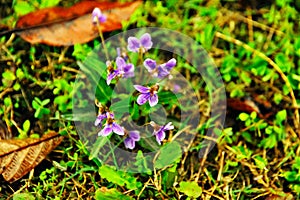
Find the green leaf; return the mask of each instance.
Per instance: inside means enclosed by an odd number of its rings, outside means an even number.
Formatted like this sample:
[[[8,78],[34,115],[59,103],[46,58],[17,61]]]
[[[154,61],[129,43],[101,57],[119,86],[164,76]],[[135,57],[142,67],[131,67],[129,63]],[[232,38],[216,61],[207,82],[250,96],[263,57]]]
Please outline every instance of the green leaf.
[[[120,186],[125,186],[125,183],[128,189],[130,189],[134,190],[142,186],[140,182],[137,182],[137,179],[129,174],[122,171],[118,171],[114,169],[111,167],[104,165],[103,165],[99,168],[99,172],[101,177],[106,179],[110,182],[111,182]]]
[[[242,71],[240,75],[241,78],[244,83],[246,83],[247,86],[251,84],[252,80],[249,75],[249,74],[243,71]]]
[[[297,180],[297,172],[295,171],[288,171],[283,174],[283,175],[286,180],[290,182],[293,182]]]
[[[16,78],[15,74],[11,71],[6,71],[2,73],[2,76],[3,78],[8,80],[11,81],[15,80]]]
[[[276,145],[277,141],[276,136],[275,134],[271,134],[269,137],[265,138],[260,142],[258,146],[261,147],[266,148],[264,149],[268,148],[272,148]]]
[[[178,190],[188,196],[193,198],[197,198],[201,196],[202,192],[202,188],[200,187],[199,186],[196,182],[187,182],[183,181],[181,182],[180,182],[179,186],[180,186]]]
[[[253,111],[253,113],[252,111],[250,115],[251,119],[254,119],[252,120],[256,119],[257,115],[257,113]]]
[[[261,169],[265,168],[267,164],[267,160],[265,159],[260,156],[255,156],[254,159],[256,166],[260,169]]]
[[[42,0],[40,6],[40,8],[44,8],[56,6],[60,1],[61,0],[50,0],[52,1],[46,0]]]
[[[21,193],[17,194],[14,194],[13,196],[13,200],[35,200],[35,198],[32,194],[28,193]]]
[[[249,114],[245,113],[240,113],[239,115],[239,119],[242,121],[246,121],[249,117]]]
[[[168,143],[165,145],[160,149],[160,153],[155,163],[155,167],[158,168],[162,168],[166,166],[171,164],[181,157],[182,153],[181,150],[181,148],[178,142],[170,142],[172,143]]]
[[[30,127],[30,122],[31,121],[27,120],[23,123],[23,131],[27,133],[29,131]]]
[[[20,16],[23,15],[24,15],[31,12],[35,10],[34,6],[29,4],[28,2],[24,1],[17,1],[17,2],[14,7],[15,13]]]
[[[50,99],[46,99],[42,101],[41,105],[43,106],[47,105],[50,101]]]
[[[289,59],[286,55],[282,53],[278,53],[275,57],[275,61],[284,73],[285,72],[289,72],[292,66],[292,65],[289,60]]]
[[[95,199],[98,200],[113,200],[117,199],[128,200],[134,199],[132,197],[128,196],[125,195],[120,192],[115,188],[108,189],[103,187],[98,189],[97,190],[95,193]]]
[[[286,120],[287,114],[286,110],[283,110],[279,111],[276,115],[276,121],[279,125],[284,121]]]
[[[37,109],[34,115],[35,118],[40,118],[41,114],[40,115],[41,111],[41,108],[37,108]]]
[[[146,156],[146,158],[143,154],[141,150],[138,150],[136,157],[136,162],[134,163],[137,167],[138,171],[142,173],[144,172],[148,174],[149,175],[153,174],[152,173],[152,171],[149,167],[148,169],[148,161],[150,160],[149,157]]]
[[[100,138],[99,136],[94,144],[89,156],[89,160],[91,160],[95,158],[98,158],[98,154],[100,150],[109,140],[107,137],[104,137],[100,136]]]
[[[252,135],[248,132],[246,131],[242,133],[243,138],[244,138],[247,142],[252,143],[253,141]]]
[[[19,80],[20,78],[20,80],[24,78],[24,73],[21,68],[18,68],[16,71],[16,75]]]
[[[163,185],[162,183],[164,190],[167,190],[167,188],[171,188],[173,186],[176,179],[177,176],[178,178],[178,174],[176,170],[177,169],[177,165],[176,163],[173,167],[169,168],[166,170],[162,172],[162,179]]]
[[[296,156],[298,157],[295,157],[295,163],[291,166],[294,168],[298,170],[300,170],[300,157]]]
[[[275,93],[273,97],[274,102],[278,105],[281,101],[282,101],[283,97],[281,93]]]

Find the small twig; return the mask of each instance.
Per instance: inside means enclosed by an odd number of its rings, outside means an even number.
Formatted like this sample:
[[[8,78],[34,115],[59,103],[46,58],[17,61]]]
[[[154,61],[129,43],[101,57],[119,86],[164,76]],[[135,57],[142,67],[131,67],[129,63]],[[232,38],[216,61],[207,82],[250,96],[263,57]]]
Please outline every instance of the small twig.
[[[151,177],[150,180],[149,178],[147,182],[146,182],[141,190],[138,195],[137,198],[139,200],[139,199],[143,192],[146,188],[151,180]]]
[[[277,30],[272,27],[270,27],[266,25],[253,20],[254,19],[249,19],[249,18],[242,15],[238,13],[238,14],[231,11],[227,9],[225,9],[223,10],[229,14],[227,15],[236,16],[236,20],[240,20],[246,23],[251,23],[252,25],[252,26],[262,29],[262,30],[275,32],[278,36],[282,36],[286,34],[285,33],[281,31]]]
[[[297,104],[297,100],[296,100],[294,92],[289,81],[287,77],[282,71],[278,65],[271,59],[268,57],[263,53],[251,47],[243,42],[232,37],[219,32],[216,32],[216,37],[220,38],[229,42],[231,42],[246,49],[250,51],[269,63],[279,74],[284,81],[289,90],[291,96],[292,102],[293,107],[295,108],[294,115],[295,115],[294,124],[296,128],[297,130],[298,128],[298,134],[300,134],[299,125],[300,118],[299,115],[299,108]]]
[[[253,42],[253,23],[251,11],[248,7],[247,11],[249,12],[247,19],[249,19],[248,27],[249,33],[249,41],[252,42]]]

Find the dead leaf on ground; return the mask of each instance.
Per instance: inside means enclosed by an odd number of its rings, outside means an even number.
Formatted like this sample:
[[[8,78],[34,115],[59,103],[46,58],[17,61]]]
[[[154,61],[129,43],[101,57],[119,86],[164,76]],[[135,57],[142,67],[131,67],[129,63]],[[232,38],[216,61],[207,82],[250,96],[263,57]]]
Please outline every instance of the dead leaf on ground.
[[[123,28],[121,22],[129,19],[131,15],[142,2],[140,1],[131,2],[127,3],[111,2],[83,1],[69,8],[57,7],[43,9],[27,14],[19,19],[16,25],[17,34],[21,36],[25,40],[31,43],[42,43],[54,46],[67,46],[90,41],[98,36],[98,31],[92,22],[92,17],[91,13],[96,6],[101,9],[103,13],[107,15],[107,21],[101,24],[102,31],[107,32]]]
[[[55,132],[50,132],[50,133],[43,135],[43,137],[39,139],[34,139],[30,138],[26,139],[14,139],[0,140],[0,172],[5,180],[9,182],[13,182],[19,179],[25,175],[31,170],[35,167],[63,140],[63,136],[61,136]]]

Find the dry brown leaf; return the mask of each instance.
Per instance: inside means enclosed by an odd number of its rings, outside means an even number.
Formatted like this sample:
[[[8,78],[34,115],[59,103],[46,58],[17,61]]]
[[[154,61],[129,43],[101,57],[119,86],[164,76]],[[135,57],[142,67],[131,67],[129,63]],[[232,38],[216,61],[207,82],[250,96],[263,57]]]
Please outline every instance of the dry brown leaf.
[[[293,195],[288,193],[284,194],[287,196],[272,195],[264,199],[267,200],[290,200],[294,199]]]
[[[43,135],[43,137],[39,139],[34,139],[30,138],[26,139],[16,139],[0,140],[0,172],[5,180],[9,182],[13,182],[19,179],[25,175],[36,166],[62,141],[63,137],[55,132],[50,132],[50,133]]]
[[[96,7],[100,8],[103,13],[107,15],[107,21],[101,24],[101,28],[104,33],[122,28],[121,22],[128,19],[135,10],[142,2],[140,1],[131,2],[127,3],[111,2],[83,1],[69,8],[55,7],[51,8],[47,8],[30,13],[20,18],[16,25],[16,29],[22,30],[17,32],[23,39],[31,43],[42,43],[55,46],[67,46],[90,41],[98,36],[98,31],[92,22],[92,10]]]

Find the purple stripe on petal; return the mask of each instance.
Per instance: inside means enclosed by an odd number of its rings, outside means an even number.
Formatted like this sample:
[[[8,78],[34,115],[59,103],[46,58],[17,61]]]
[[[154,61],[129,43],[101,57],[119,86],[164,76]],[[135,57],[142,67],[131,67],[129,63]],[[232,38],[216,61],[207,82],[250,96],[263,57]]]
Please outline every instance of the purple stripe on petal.
[[[148,50],[152,47],[153,43],[152,43],[150,34],[148,33],[146,33],[142,35],[140,39],[141,44],[144,48]]]
[[[124,78],[127,78],[135,76],[134,75],[134,65],[130,63],[131,64],[127,64],[124,68],[123,71],[124,69],[124,76],[123,74]]]
[[[166,64],[165,62],[164,68],[168,70],[169,72],[175,65],[176,67],[176,60],[177,59],[174,58],[170,59]]]
[[[144,86],[138,85],[134,85],[134,88],[138,91],[142,93],[148,93],[149,92],[149,88]]]
[[[128,50],[133,52],[137,52],[139,51],[140,43],[138,39],[134,37],[129,37],[128,40],[128,47],[127,45]]]
[[[140,105],[142,105],[146,103],[149,99],[150,98],[150,94],[140,94],[137,99],[137,103]]]
[[[111,82],[113,78],[114,79],[118,74],[119,76],[120,72],[119,70],[116,70],[114,71],[110,74],[108,75],[107,80],[107,84],[108,86]]]
[[[135,141],[130,138],[126,138],[124,141],[125,147],[129,149],[134,149],[135,145]]]
[[[151,107],[155,106],[158,102],[158,98],[157,94],[152,94],[154,95],[150,96],[149,101],[149,103]]]
[[[158,69],[158,73],[157,77],[159,78],[163,78],[168,75],[169,75],[169,71],[165,70],[162,66],[159,66]]]
[[[148,71],[148,72],[152,72],[156,67],[156,61],[148,58],[144,61],[143,65],[144,63],[144,65]]]
[[[102,120],[106,118],[106,114],[101,114],[99,115],[98,115],[95,121],[94,125],[96,126],[100,126],[101,127],[102,126],[101,122],[102,124]]]
[[[106,125],[98,134],[98,136],[107,136],[112,132],[112,128],[108,125]]]
[[[140,135],[139,131],[131,131],[129,132],[129,136],[132,140],[136,141],[139,141],[140,139]]]
[[[119,135],[124,135],[124,131],[122,127],[116,123],[114,122],[112,125],[112,131]]]
[[[165,132],[164,131],[160,131],[156,133],[156,139],[159,144],[161,144],[161,141],[163,141],[165,137]]]

